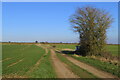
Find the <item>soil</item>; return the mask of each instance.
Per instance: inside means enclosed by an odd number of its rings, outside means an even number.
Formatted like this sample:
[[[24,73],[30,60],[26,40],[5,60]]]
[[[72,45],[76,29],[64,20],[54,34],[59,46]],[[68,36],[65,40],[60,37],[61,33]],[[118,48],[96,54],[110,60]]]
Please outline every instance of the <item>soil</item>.
[[[67,59],[76,65],[82,68],[96,76],[100,78],[117,78],[117,77],[112,75],[112,74],[99,70],[92,66],[88,65],[85,63],[79,61],[71,57],[64,55]]]
[[[57,74],[58,78],[80,78],[72,72],[70,72],[72,71],[67,68],[67,65],[66,65],[58,59],[54,50],[52,48],[51,51],[51,57],[53,64],[54,67]]]
[[[67,49],[63,49],[61,50],[73,51],[74,51],[74,49],[70,49],[66,48]]]

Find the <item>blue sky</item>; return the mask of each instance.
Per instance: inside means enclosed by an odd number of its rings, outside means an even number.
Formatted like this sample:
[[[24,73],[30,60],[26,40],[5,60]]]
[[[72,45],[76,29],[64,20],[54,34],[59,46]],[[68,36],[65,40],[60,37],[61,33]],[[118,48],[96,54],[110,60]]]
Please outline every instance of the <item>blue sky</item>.
[[[15,2],[11,2],[7,3],[3,2],[2,7],[2,12],[3,18],[2,16],[3,28],[3,41],[33,41],[37,40],[39,41],[58,42],[78,42],[79,40],[79,35],[76,33],[72,32],[70,23],[69,22],[69,18],[75,11],[77,7],[82,7],[88,5],[99,8],[104,9],[110,13],[114,19],[114,21],[111,27],[107,31],[107,42],[110,43],[117,43],[118,41],[118,3],[116,2],[89,2],[91,3],[85,2]]]
[[[1,0],[4,2],[119,2],[119,0]]]

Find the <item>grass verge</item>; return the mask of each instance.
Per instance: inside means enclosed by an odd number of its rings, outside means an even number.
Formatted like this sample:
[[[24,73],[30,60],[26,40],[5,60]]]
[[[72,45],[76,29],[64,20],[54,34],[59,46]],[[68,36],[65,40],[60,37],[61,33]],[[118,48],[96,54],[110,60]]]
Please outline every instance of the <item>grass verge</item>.
[[[120,72],[118,68],[119,67],[120,67],[120,66],[114,65],[115,64],[111,64],[107,62],[102,62],[102,61],[91,58],[85,57],[81,57],[83,56],[77,57],[72,55],[68,55],[78,60],[88,64],[102,70],[107,72],[112,73],[112,74],[117,76],[120,77]]]
[[[92,74],[90,73],[76,65],[71,62],[66,58],[59,53],[57,53],[58,58],[63,62],[69,66],[70,70],[81,78],[97,78]]]

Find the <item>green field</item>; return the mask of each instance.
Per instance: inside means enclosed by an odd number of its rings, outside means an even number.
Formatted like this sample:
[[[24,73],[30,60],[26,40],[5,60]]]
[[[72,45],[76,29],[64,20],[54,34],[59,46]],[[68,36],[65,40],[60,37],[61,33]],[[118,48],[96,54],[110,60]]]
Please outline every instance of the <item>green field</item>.
[[[118,45],[107,45],[106,48],[113,56],[118,56]]]
[[[28,77],[26,78],[33,77],[31,78],[38,77],[43,77],[48,78],[55,77],[53,68],[50,66],[52,66],[50,60],[49,62],[49,58],[50,54],[45,55],[45,50],[40,47],[39,47],[35,45],[17,45],[11,44],[13,45],[4,45],[2,46],[3,50],[3,56],[2,61],[3,59],[3,66],[2,64],[3,68],[1,69],[3,69],[2,73],[3,77]],[[44,58],[42,59],[40,64],[36,66],[35,65],[39,59],[43,58],[42,57]],[[35,70],[31,70],[32,69],[33,69]],[[41,71],[39,72],[37,71]],[[34,68],[35,66],[35,69]],[[41,72],[42,71],[42,74]]]
[[[118,56],[118,45],[106,45],[106,50],[114,56]],[[76,44],[52,44],[51,46],[55,45],[57,49],[76,49],[74,48],[78,45]]]
[[[57,75],[54,69],[53,62],[52,64],[51,58],[51,54],[50,49],[58,50],[67,49],[75,49],[75,46],[78,44],[46,44],[41,46],[37,46],[34,44],[3,44],[2,47],[2,74],[3,78],[9,77],[12,78],[57,78]],[[112,74],[120,77],[118,70],[118,66],[110,63],[108,62],[102,62],[102,61],[87,57],[77,57],[73,55],[68,55],[78,60],[95,67],[101,70],[108,72]],[[60,55],[62,54],[57,54],[57,56],[61,61],[67,65],[68,65],[68,67],[73,73],[77,75],[81,78],[95,78],[94,74],[92,74],[89,72],[83,69],[71,62],[64,56]],[[117,49],[118,51],[117,45],[107,45],[106,47],[114,56],[117,55]],[[45,49],[49,50],[48,51],[47,53]],[[54,48],[52,47],[55,46]],[[43,48],[44,47],[46,48]]]
[[[49,53],[43,56],[44,58],[40,61],[40,65],[36,68],[35,69],[32,73],[26,74],[28,75],[32,77],[30,78],[56,78],[56,74],[53,68],[50,58],[50,50]]]

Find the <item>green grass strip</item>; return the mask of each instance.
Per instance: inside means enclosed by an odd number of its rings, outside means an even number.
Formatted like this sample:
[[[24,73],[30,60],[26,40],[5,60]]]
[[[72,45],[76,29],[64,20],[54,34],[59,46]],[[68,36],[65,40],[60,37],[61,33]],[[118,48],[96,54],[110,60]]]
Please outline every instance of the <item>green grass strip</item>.
[[[56,74],[51,61],[50,56],[50,50],[49,53],[46,55],[44,57],[40,62],[40,64],[37,69],[36,69],[29,75],[33,78],[56,78]]]
[[[71,56],[74,58],[78,60],[88,64],[102,70],[107,72],[112,73],[112,74],[117,76],[120,77],[120,73],[117,65],[111,64],[107,62],[102,62],[102,61],[91,58],[85,57],[81,57]]]
[[[90,73],[76,65],[71,62],[66,58],[60,54],[58,52],[57,54],[58,58],[63,62],[69,66],[70,70],[80,77],[81,78],[97,78],[92,74]]]

